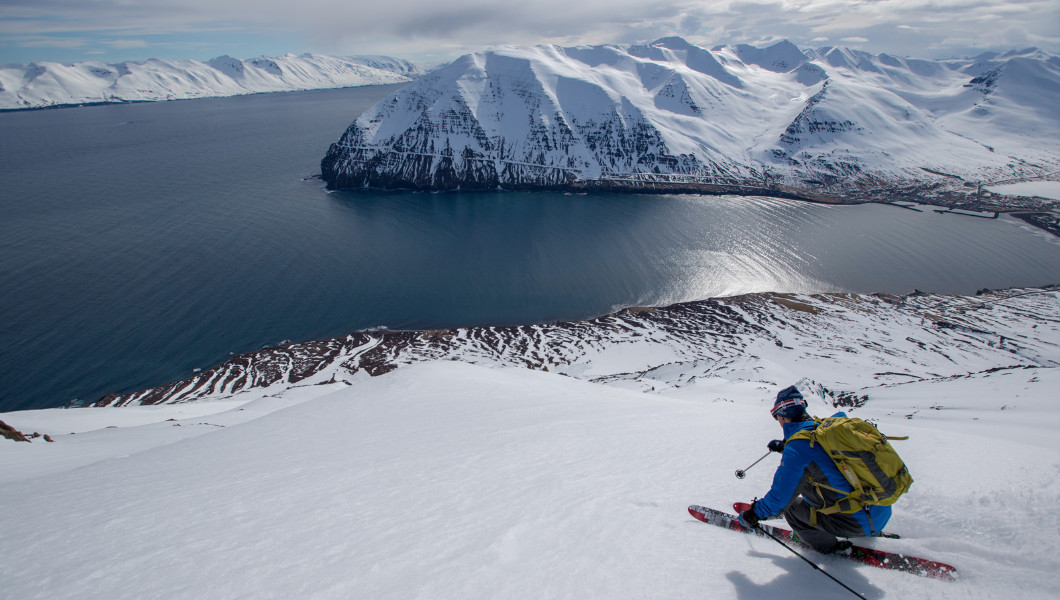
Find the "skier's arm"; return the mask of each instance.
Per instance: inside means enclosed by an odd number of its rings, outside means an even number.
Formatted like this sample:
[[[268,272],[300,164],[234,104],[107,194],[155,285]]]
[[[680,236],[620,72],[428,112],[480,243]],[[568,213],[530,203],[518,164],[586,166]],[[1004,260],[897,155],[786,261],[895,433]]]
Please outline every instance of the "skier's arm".
[[[806,468],[811,461],[809,441],[803,440],[792,440],[786,444],[782,457],[781,463],[774,476],[772,486],[767,494],[755,503],[755,512],[762,518],[768,518],[782,512],[792,500],[796,489]]]

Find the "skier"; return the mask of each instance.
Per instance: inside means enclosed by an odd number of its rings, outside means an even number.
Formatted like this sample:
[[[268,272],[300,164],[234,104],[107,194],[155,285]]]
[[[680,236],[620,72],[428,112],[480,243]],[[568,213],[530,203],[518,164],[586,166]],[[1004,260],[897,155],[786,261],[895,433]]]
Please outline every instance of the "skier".
[[[816,429],[817,423],[806,413],[807,403],[794,385],[778,392],[771,414],[782,427],[785,441],[775,439],[768,444],[769,450],[782,453],[781,463],[774,476],[771,488],[765,496],[754,501],[749,509],[740,514],[740,522],[747,527],[756,527],[759,521],[782,513],[794,532],[800,540],[822,553],[842,552],[852,546],[851,542],[842,538],[878,535],[891,517],[891,506],[870,505],[854,513],[816,514],[816,524],[810,511],[834,505],[842,496],[834,491],[814,484],[818,482],[849,494],[852,488],[823,448],[805,439],[789,439],[798,431]],[[833,416],[846,416],[841,412]]]

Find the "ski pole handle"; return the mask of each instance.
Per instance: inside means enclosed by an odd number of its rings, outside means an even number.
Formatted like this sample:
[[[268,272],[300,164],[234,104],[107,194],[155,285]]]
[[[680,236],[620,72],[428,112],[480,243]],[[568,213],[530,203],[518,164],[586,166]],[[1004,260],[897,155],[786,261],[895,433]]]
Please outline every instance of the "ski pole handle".
[[[757,464],[767,457],[773,451],[770,451],[757,460],[745,469],[739,469],[735,471],[735,476],[739,479],[743,479],[745,476],[745,472],[750,469]]]

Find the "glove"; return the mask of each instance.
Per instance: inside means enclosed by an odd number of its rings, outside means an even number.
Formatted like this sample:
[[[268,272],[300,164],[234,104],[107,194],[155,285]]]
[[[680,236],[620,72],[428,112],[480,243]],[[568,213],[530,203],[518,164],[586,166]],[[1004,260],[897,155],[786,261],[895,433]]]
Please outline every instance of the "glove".
[[[740,524],[751,529],[757,528],[760,519],[755,510],[755,503],[752,503],[750,508],[739,515]]]
[[[767,445],[768,450],[773,452],[782,453],[784,449],[785,443],[783,440],[771,440]]]

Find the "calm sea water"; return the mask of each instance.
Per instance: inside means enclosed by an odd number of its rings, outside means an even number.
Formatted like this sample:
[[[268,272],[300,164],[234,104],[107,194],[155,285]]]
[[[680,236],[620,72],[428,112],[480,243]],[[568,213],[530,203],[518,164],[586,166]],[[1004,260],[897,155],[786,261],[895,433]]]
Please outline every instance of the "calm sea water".
[[[972,292],[977,289],[1060,282],[1060,242],[1010,219],[991,220],[917,212],[889,206],[832,207],[777,200],[722,197],[481,193],[326,192],[313,176],[328,146],[360,112],[397,88],[382,87],[0,114],[0,410],[53,406],[176,380],[239,353],[278,343],[339,335],[367,327],[414,328],[515,324],[594,317],[628,305],[656,305],[753,291]]]

